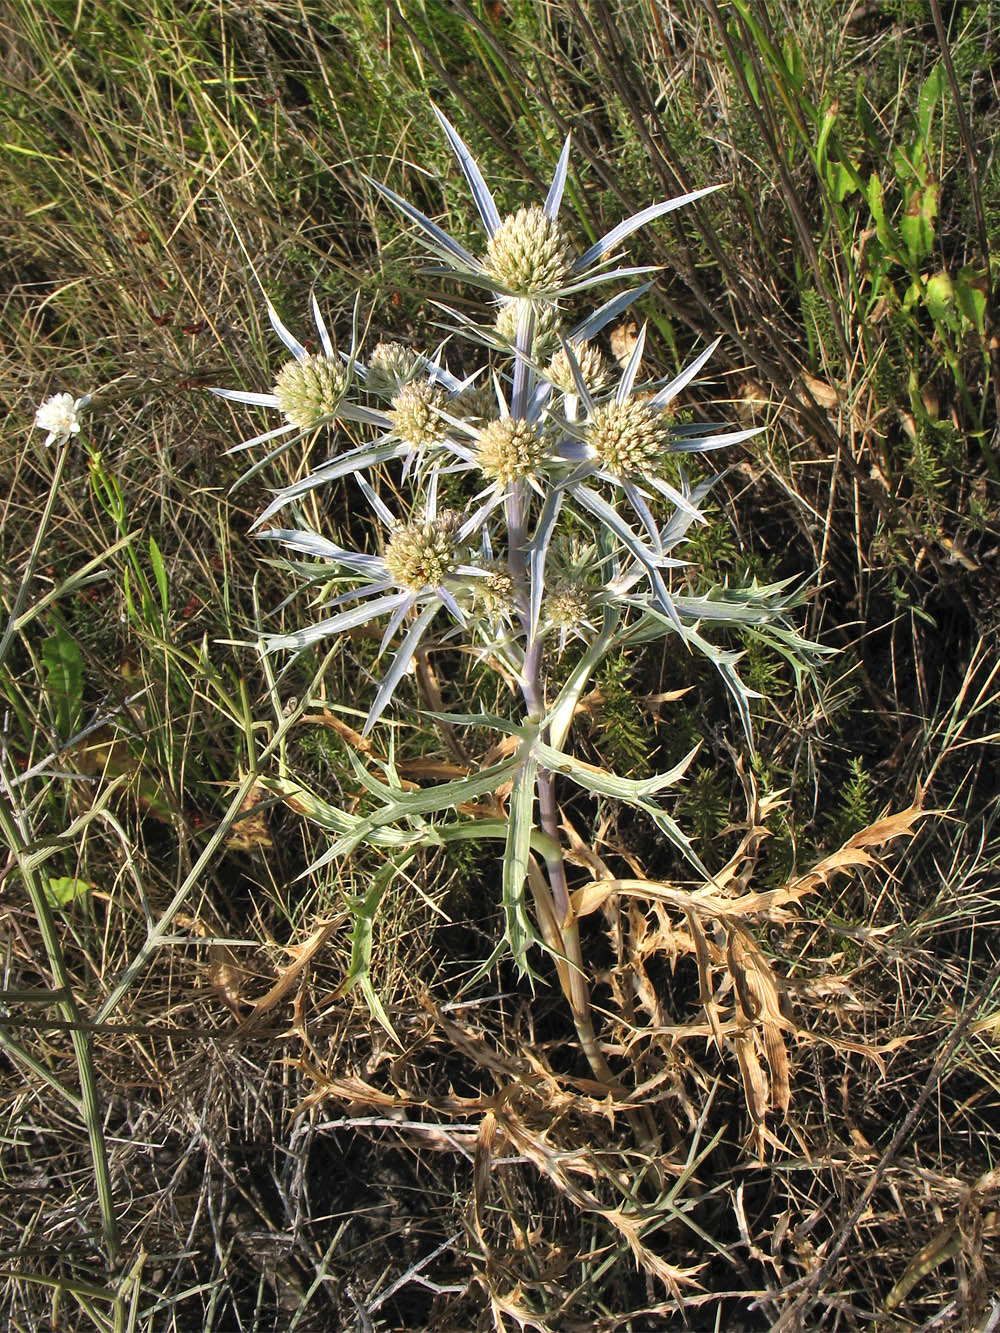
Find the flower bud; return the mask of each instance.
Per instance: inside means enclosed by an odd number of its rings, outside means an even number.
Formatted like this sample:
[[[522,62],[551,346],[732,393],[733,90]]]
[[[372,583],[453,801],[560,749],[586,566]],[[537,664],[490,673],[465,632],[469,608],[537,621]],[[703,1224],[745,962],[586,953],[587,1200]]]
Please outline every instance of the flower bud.
[[[591,595],[581,583],[568,579],[564,579],[556,582],[546,594],[543,607],[546,619],[553,626],[562,630],[578,630],[591,608]]]
[[[415,375],[420,365],[420,358],[414,352],[398,342],[382,342],[375,347],[368,362],[366,386],[371,392],[386,397],[392,397]]]
[[[575,344],[571,346],[585,384],[592,394],[597,394],[608,385],[611,373],[609,362],[599,347],[591,343]],[[549,364],[545,372],[546,376],[558,390],[568,394],[574,394],[578,392],[566,351],[561,346]]]
[[[480,603],[488,616],[495,620],[509,617],[513,612],[515,605],[515,592],[513,579],[506,567],[497,562],[487,566],[486,576],[475,580],[474,589],[476,601]]]

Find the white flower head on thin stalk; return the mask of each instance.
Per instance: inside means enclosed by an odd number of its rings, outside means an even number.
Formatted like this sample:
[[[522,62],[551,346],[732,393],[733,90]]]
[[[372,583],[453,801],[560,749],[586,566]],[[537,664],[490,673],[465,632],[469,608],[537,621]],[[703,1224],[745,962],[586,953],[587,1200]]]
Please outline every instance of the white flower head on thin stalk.
[[[90,394],[76,399],[66,391],[49,397],[36,410],[34,421],[35,427],[49,432],[44,442],[46,447],[79,433],[81,428],[80,424],[79,413],[90,401]]]
[[[380,657],[405,623],[406,632],[379,687],[363,731],[367,735],[389,703],[433,619],[444,607],[457,625],[464,626],[468,619],[458,600],[473,579],[480,579],[482,571],[464,561],[472,528],[456,512],[437,508],[436,474],[431,475],[424,507],[402,522],[396,519],[362,476],[356,480],[387,535],[383,556],[347,550],[312,531],[270,530],[259,535],[322,561],[314,577],[327,581],[332,571],[358,577],[362,581],[325,604],[325,610],[356,603],[297,633],[269,636],[262,645],[267,652],[283,649],[302,650],[326,638],[388,615],[379,651]]]
[[[502,216],[471,152],[441,110],[433,108],[469,187],[486,233],[485,253],[478,257],[457,242],[432,221],[382,183],[368,178],[373,187],[418,226],[431,251],[446,264],[449,270],[507,300],[522,298],[551,303],[602,282],[652,271],[648,268],[609,268],[620,243],[641,226],[719,188],[710,187],[652,205],[618,224],[582,253],[574,257],[571,245],[557,217],[565,186],[569,162],[570,140],[567,136],[545,202],[522,207],[506,217]]]

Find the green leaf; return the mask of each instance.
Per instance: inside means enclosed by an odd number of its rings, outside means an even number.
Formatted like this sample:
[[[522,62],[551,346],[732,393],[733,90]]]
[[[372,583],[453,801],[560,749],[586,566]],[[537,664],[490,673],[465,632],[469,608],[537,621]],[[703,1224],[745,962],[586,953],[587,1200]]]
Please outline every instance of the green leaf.
[[[866,193],[867,202],[875,223],[877,239],[888,254],[894,258],[898,257],[901,244],[899,237],[886,215],[882,182],[874,171],[869,177]]]
[[[533,818],[537,761],[530,756],[524,763],[515,780],[509,806],[510,814],[503,869],[503,901],[507,938],[516,966],[523,975],[527,972],[525,957],[534,935],[526,910],[525,889],[531,835],[534,823]]]
[[[951,324],[955,302],[955,288],[950,277],[946,271],[942,270],[927,281],[923,294],[924,304],[936,323]]]
[[[985,272],[972,266],[965,266],[957,273],[954,285],[955,302],[967,322],[983,336],[985,330],[986,290],[987,281]]]
[[[149,550],[151,563],[158,588],[163,617],[168,616],[169,596],[167,574],[161,552],[154,538],[150,537],[149,542]]]
[[[936,182],[930,182],[909,192],[905,211],[899,222],[899,228],[912,263],[919,263],[928,257],[932,249],[935,235],[934,223],[938,210],[939,187]]]
[[[43,889],[50,906],[63,911],[79,898],[86,900],[95,888],[90,882],[74,877],[55,877],[43,879]]]
[[[326,852],[302,874],[310,874],[338,857],[349,854],[364,842],[388,841],[390,834],[409,844],[426,837],[426,826],[416,833],[402,834],[385,826],[426,814],[439,813],[453,806],[478,799],[495,791],[504,781],[513,776],[523,762],[523,746],[516,754],[503,762],[465,778],[433,785],[416,792],[406,792],[381,783],[365,770],[362,781],[367,788],[385,802],[383,808],[360,819],[328,848]],[[356,765],[356,771],[360,779],[364,766]]]
[[[827,177],[828,187],[832,198],[835,203],[840,203],[857,188],[858,178],[857,169],[838,161],[827,165]]]
[[[45,689],[54,704],[57,730],[60,736],[68,738],[77,730],[82,706],[83,680],[83,667],[82,654],[78,643],[64,626],[60,625],[56,631],[42,643],[42,657],[45,679]]]
[[[585,763],[566,753],[540,742],[536,742],[535,752],[540,763],[551,771],[568,776],[573,782],[594,794],[634,803],[644,800],[677,783],[684,775],[700,748],[700,742],[669,771],[644,779],[628,779]]]
[[[386,863],[375,875],[370,888],[362,897],[349,900],[348,904],[353,922],[351,941],[351,957],[347,973],[335,993],[341,997],[356,985],[360,986],[372,1015],[395,1041],[400,1044],[399,1039],[371,983],[370,971],[374,925],[383,897],[397,876],[401,874],[412,859],[411,854]]]
[[[942,100],[946,87],[946,74],[942,60],[938,62],[923,83],[918,98],[917,119],[921,135],[925,143],[929,146],[932,130],[934,113],[938,102]]]
[[[694,867],[708,880],[712,877],[675,821],[648,798],[681,778],[700,747],[696,746],[671,770],[648,779],[638,780],[627,779],[586,764],[541,742],[536,742],[534,749],[540,763],[553,772],[562,774],[591,794],[621,800],[645,813]]]

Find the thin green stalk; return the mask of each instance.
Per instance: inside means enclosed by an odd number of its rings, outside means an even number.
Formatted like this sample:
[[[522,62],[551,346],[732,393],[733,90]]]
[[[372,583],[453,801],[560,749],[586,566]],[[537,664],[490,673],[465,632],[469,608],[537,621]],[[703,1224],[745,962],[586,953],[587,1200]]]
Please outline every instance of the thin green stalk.
[[[69,1025],[81,1090],[81,1111],[88,1135],[105,1240],[111,1265],[117,1264],[120,1243],[95,1070],[89,1035],[81,1026],[81,1016],[72,991],[71,978],[65,963],[53,914],[42,884],[27,859],[28,845],[17,822],[12,794],[5,780],[0,776],[3,792],[11,807],[0,801],[0,830],[17,862],[20,876],[31,901],[46,952],[56,989],[64,993],[56,1004]]]
[[[79,1108],[88,1134],[104,1235],[110,1262],[117,1263],[120,1244],[95,1071],[89,1036],[80,1026],[80,1015],[63,955],[54,916],[41,882],[27,858],[28,841],[19,826],[13,792],[0,772],[0,781],[7,804],[0,802],[0,829],[15,860],[38,924],[57,992],[62,992],[55,1001],[66,1022],[72,1025],[71,1036],[81,1089]],[[20,585],[12,606],[0,647],[0,665],[4,661],[16,632],[51,519],[73,437],[68,435],[62,442],[44,507]],[[51,1076],[38,1069],[37,1073],[72,1101],[71,1095]]]
[[[13,1061],[21,1064],[50,1087],[59,1095],[69,1102],[75,1111],[82,1116],[83,1112],[83,1104],[81,1099],[67,1089],[52,1073],[46,1066],[27,1051],[11,1036],[5,1027],[0,1026],[0,1046]]]
[[[0,666],[2,666],[18,628],[18,624],[47,532],[73,437],[69,436],[64,439],[57,458],[53,477],[18,592],[15,596],[0,645]]]

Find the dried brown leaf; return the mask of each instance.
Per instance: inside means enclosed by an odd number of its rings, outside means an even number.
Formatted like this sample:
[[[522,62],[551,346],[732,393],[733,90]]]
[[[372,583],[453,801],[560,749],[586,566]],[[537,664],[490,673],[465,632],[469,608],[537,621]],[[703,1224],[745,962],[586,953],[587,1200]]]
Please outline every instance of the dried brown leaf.
[[[769,1105],[769,1089],[767,1077],[760,1063],[752,1034],[745,1031],[734,1035],[731,1039],[740,1067],[747,1105],[751,1118],[756,1125],[763,1125]]]
[[[254,782],[240,806],[237,818],[226,840],[227,847],[241,851],[250,851],[273,847],[273,842],[268,828],[265,810],[257,808],[261,801],[265,799],[269,794],[264,785]],[[241,772],[238,780],[242,781],[245,775]]]
[[[498,1135],[498,1124],[495,1114],[491,1111],[487,1111],[480,1124],[477,1136],[474,1161],[473,1196],[473,1218],[476,1231],[480,1241],[485,1246],[483,1227],[483,1217],[485,1210],[489,1187],[494,1149]]]
[[[634,320],[627,319],[611,330],[609,337],[610,348],[613,356],[622,369],[626,366],[638,340],[638,326]]]
[[[785,888],[797,896],[811,891],[828,881],[834,874],[867,867],[877,862],[867,849],[881,846],[893,839],[903,836],[914,836],[916,821],[942,812],[922,809],[922,792],[918,792],[915,801],[907,809],[875,821],[848,839],[838,850],[821,860],[809,871],[798,877]]]

